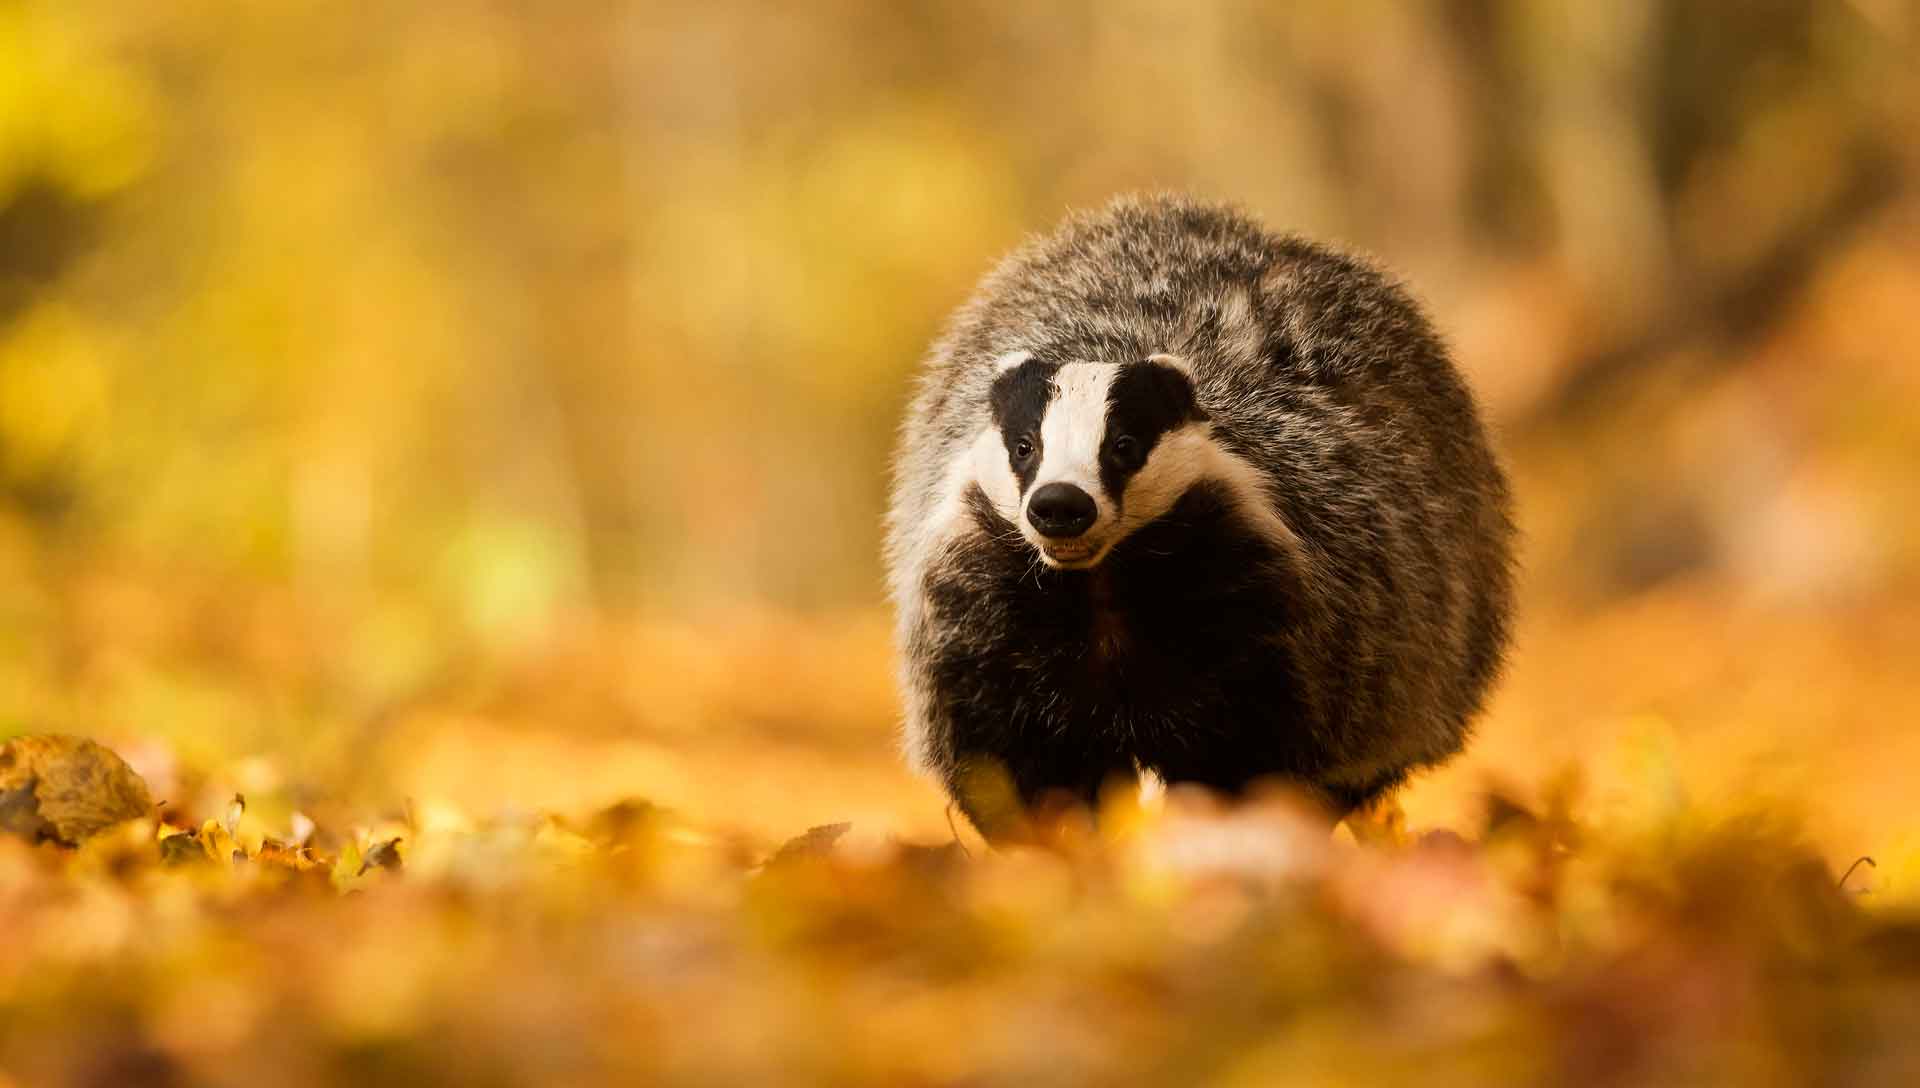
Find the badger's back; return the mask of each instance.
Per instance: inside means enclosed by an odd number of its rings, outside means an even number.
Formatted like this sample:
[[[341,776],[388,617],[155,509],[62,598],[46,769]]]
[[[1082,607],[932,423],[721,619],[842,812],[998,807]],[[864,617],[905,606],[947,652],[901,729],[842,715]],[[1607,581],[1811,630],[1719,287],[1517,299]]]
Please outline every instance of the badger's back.
[[[987,533],[967,544],[939,537],[954,464],[987,422],[994,358],[1015,349],[1060,359],[1124,360],[1171,352],[1187,360],[1214,438],[1258,470],[1273,507],[1301,543],[1262,613],[1219,616],[1231,634],[1276,645],[1276,733],[1307,737],[1323,757],[1320,786],[1360,798],[1458,750],[1496,672],[1509,634],[1512,535],[1507,488],[1470,395],[1420,311],[1400,286],[1356,258],[1295,238],[1272,235],[1234,210],[1173,197],[1125,198],[1026,245],[989,274],[932,352],[907,420],[897,464],[888,540],[889,579],[900,613],[911,730],[927,733],[918,756],[942,770],[941,654],[969,641],[947,627],[1031,622],[1004,608],[982,617],[929,606],[928,589],[995,546]],[[1187,567],[1158,570],[1154,577],[1231,581],[1240,573]]]

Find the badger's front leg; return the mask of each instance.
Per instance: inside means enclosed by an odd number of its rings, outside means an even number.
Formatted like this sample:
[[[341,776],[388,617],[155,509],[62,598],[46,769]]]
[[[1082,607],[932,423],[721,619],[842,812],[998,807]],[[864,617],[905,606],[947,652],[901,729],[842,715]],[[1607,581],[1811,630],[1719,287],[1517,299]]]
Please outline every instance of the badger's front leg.
[[[1035,825],[1073,805],[1093,807],[1107,778],[1132,771],[1080,753],[1068,753],[1039,739],[1007,716],[1005,704],[971,697],[980,694],[941,683],[935,674],[946,670],[925,667],[923,657],[902,672],[907,706],[905,737],[908,756],[915,768],[938,780],[973,825],[990,841],[1001,843],[1030,839]],[[963,666],[956,670],[977,681],[980,672]],[[932,631],[921,631],[918,637],[932,639]]]
[[[1092,770],[1083,756],[1071,758],[1032,751],[998,754],[961,750],[942,775],[950,795],[981,834],[996,844],[1029,840],[1040,829],[1074,808],[1092,810],[1097,806],[1102,788],[1112,779],[1133,775],[1127,768]]]

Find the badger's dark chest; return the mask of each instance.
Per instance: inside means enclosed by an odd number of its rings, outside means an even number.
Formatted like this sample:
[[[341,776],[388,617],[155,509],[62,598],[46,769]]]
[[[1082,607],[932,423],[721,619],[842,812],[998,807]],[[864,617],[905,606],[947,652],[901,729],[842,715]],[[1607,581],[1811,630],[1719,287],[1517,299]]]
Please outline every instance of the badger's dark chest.
[[[1101,567],[1086,574],[1086,595],[1087,623],[1085,663],[1089,671],[1097,675],[1124,663],[1129,650],[1129,631],[1125,603],[1116,592],[1112,580],[1112,572]]]
[[[1013,757],[1040,747],[1070,760],[1159,766],[1168,753],[1205,745],[1209,738],[1272,730],[1272,722],[1290,714],[1288,567],[1263,539],[1249,530],[1218,493],[1205,488],[1192,492],[1163,517],[1121,541],[1098,567],[1085,572],[1043,568],[1012,527],[982,504],[974,516],[990,520],[974,543],[928,576],[929,616],[939,636],[930,649],[929,677],[957,748]]]

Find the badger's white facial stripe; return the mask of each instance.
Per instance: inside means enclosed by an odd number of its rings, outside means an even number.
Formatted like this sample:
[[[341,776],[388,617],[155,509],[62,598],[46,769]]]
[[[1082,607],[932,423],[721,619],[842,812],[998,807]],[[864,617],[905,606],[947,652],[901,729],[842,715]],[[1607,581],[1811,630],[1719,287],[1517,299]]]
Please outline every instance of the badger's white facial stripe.
[[[1123,527],[1130,531],[1154,520],[1169,511],[1185,492],[1207,474],[1217,448],[1203,427],[1194,426],[1168,433],[1155,445],[1141,469],[1128,480],[1123,499]]]
[[[1153,449],[1145,466],[1127,484],[1119,533],[1126,534],[1166,514],[1193,485],[1205,481],[1221,484],[1248,525],[1263,536],[1279,551],[1303,560],[1305,553],[1296,534],[1276,510],[1264,479],[1255,467],[1217,442],[1204,422],[1168,433]]]
[[[1055,481],[1073,484],[1093,496],[1100,511],[1094,533],[1112,516],[1112,504],[1103,493],[1100,474],[1100,454],[1107,427],[1109,392],[1117,368],[1114,364],[1072,363],[1061,366],[1054,379],[1054,392],[1041,423],[1041,462],[1028,492]]]
[[[1022,496],[1019,482],[1011,470],[1003,437],[996,428],[989,427],[980,434],[964,458],[971,469],[972,477],[1001,516],[1014,523],[1020,522]]]

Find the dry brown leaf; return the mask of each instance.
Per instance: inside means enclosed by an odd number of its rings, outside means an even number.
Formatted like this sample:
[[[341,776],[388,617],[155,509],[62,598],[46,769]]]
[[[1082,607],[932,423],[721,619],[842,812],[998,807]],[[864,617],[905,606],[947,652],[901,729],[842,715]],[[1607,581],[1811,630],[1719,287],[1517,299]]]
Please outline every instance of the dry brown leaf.
[[[222,822],[210,819],[203,822],[199,829],[163,836],[159,843],[162,861],[170,865],[196,863],[202,861],[217,861],[227,865],[246,859],[246,853],[233,839]]]
[[[213,860],[206,844],[197,833],[181,832],[161,837],[158,844],[162,861],[168,865],[197,864]]]
[[[603,845],[630,843],[657,830],[664,816],[663,811],[650,801],[630,797],[603,808],[591,817],[583,832],[588,839]]]
[[[282,867],[301,872],[328,869],[329,863],[315,856],[305,845],[268,838],[263,841],[259,852],[251,859],[265,865]]]
[[[383,869],[397,872],[403,868],[403,861],[398,848],[401,840],[396,838],[371,843],[368,847],[358,874],[363,875],[375,869]]]
[[[790,862],[803,858],[824,857],[830,854],[836,842],[850,830],[851,823],[842,822],[812,827],[803,834],[786,842],[766,863],[770,867]]]
[[[246,806],[244,794],[235,793],[223,817],[223,827],[229,837],[237,836],[240,821],[244,814]]]
[[[32,841],[50,841],[73,847],[104,829],[127,820],[152,816],[154,806],[146,783],[114,752],[88,739],[63,735],[30,735],[16,738],[0,748],[0,830],[20,835]]]

